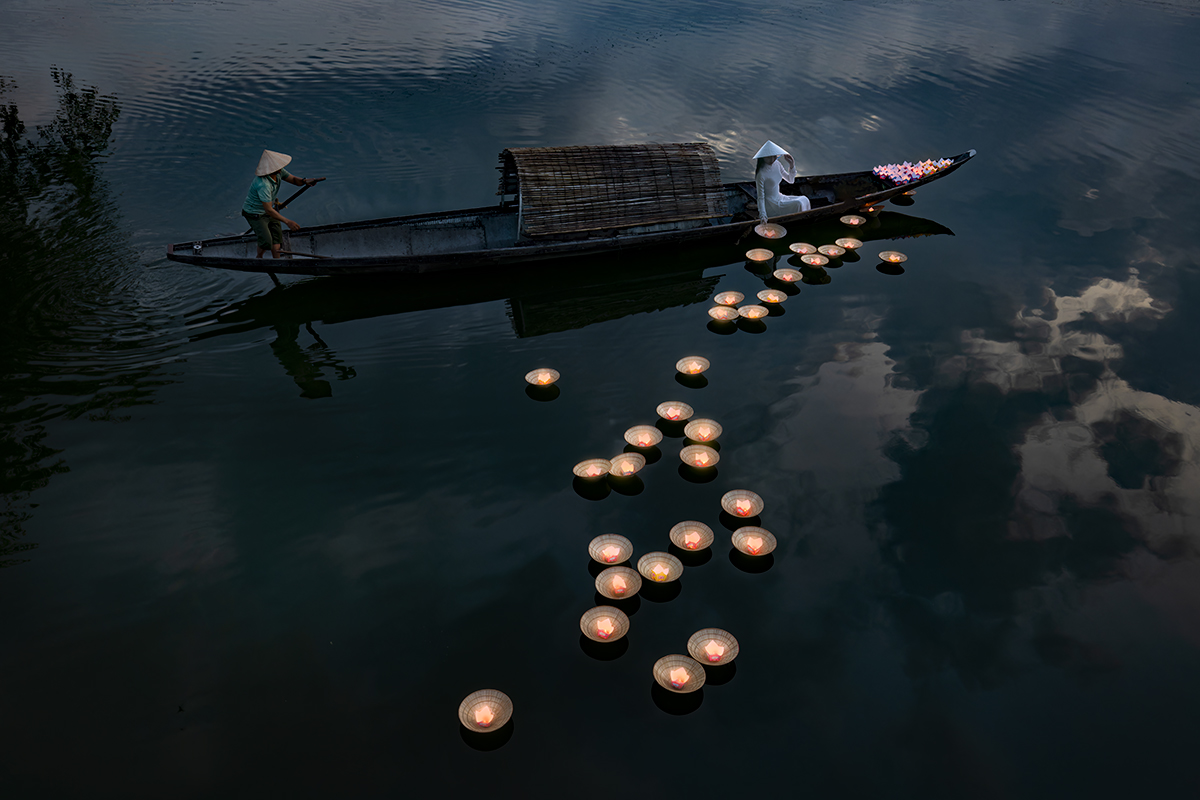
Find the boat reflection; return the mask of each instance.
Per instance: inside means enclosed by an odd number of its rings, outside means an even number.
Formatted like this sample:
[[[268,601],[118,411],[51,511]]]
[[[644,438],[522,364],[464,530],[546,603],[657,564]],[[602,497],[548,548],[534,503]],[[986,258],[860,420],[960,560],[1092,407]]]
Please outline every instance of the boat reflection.
[[[742,242],[724,247],[693,247],[620,258],[609,255],[581,260],[570,269],[534,266],[517,272],[476,272],[464,275],[322,277],[278,285],[264,294],[251,296],[198,320],[190,341],[194,342],[266,328],[278,334],[270,347],[286,373],[293,379],[305,399],[333,396],[331,376],[340,381],[356,377],[355,369],[341,361],[313,326],[505,300],[514,334],[520,339],[571,330],[636,314],[706,302],[711,298],[722,275],[706,272],[743,261]],[[870,219],[858,233],[863,241],[953,233],[937,222],[886,211]],[[845,231],[836,221],[814,223],[794,233],[809,240],[831,241]],[[303,346],[301,326],[314,341]]]

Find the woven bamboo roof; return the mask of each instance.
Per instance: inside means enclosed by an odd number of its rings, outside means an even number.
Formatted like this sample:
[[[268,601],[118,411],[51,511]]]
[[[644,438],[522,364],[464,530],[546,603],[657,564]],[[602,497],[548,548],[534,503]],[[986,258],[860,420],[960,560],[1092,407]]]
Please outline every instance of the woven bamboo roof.
[[[501,155],[503,174],[501,188],[514,186],[511,177],[514,171],[518,179],[524,235],[539,237],[717,217],[729,214],[715,153],[707,143],[670,143],[633,145],[506,149]]]

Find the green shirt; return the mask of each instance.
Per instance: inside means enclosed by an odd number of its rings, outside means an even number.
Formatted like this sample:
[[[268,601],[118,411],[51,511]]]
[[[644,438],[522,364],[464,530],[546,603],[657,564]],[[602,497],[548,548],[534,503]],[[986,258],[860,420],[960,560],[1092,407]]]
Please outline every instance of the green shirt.
[[[270,176],[256,176],[250,186],[243,208],[244,212],[251,215],[259,215],[264,214],[264,203],[274,203],[277,199],[278,191],[282,180],[290,177],[290,173],[285,169],[280,169],[279,174],[279,180],[272,180]]]

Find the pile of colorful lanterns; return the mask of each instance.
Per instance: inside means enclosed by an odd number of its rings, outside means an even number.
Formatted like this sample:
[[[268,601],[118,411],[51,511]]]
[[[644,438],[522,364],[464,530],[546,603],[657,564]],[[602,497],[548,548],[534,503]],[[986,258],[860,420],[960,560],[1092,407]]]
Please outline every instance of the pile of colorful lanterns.
[[[914,163],[908,162],[876,166],[873,170],[876,177],[891,181],[898,186],[922,179],[952,164],[952,160],[943,158],[936,160],[927,160]]]

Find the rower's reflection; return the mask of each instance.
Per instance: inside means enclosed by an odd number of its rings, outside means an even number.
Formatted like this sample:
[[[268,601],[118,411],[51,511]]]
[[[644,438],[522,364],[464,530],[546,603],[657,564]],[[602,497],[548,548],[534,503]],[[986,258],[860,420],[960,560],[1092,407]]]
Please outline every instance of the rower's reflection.
[[[310,322],[303,325],[315,341],[306,347],[301,346],[299,339],[300,324],[294,322],[280,322],[270,327],[278,335],[270,346],[272,351],[286,372],[300,389],[300,396],[311,400],[333,396],[332,384],[326,379],[326,370],[332,370],[338,381],[348,380],[356,376],[354,368],[346,365],[333,352],[315,331]]]

